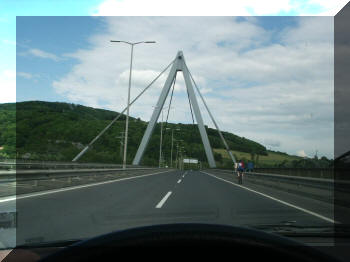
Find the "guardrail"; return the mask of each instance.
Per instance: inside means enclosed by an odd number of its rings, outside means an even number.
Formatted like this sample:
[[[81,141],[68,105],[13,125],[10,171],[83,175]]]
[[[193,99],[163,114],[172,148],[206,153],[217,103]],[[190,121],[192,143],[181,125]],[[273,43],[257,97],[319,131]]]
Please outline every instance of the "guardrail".
[[[316,178],[320,178],[333,179],[334,177],[334,169],[332,168],[254,168],[254,172],[260,173],[275,174],[291,176],[312,177]]]
[[[148,168],[140,167],[135,167],[131,169],[112,168],[88,169],[69,169],[59,170],[55,169],[47,170],[24,170],[0,171],[0,183],[5,183],[14,181],[18,182],[23,181],[42,180],[54,178],[64,178],[89,175],[110,173],[113,172],[133,172],[141,170],[155,170],[153,169],[159,170],[159,168],[155,168],[147,167]]]
[[[24,170],[0,171],[0,197],[12,196],[54,189],[58,189],[66,187],[76,186],[124,178],[133,177],[155,173],[171,171],[173,169],[155,168],[151,168],[140,168],[124,169],[118,168],[106,169],[108,168],[100,169],[75,169],[57,170],[53,169],[49,170]],[[13,187],[13,182],[16,182],[15,187]]]
[[[91,168],[120,168],[123,166],[119,164],[92,163],[74,163],[70,162],[40,161],[21,161],[23,160],[17,161],[13,160],[11,161],[0,161],[0,170],[13,170],[18,169],[16,170],[29,169],[66,169],[71,168],[69,169]],[[145,167],[143,166],[139,166],[127,165],[127,168],[134,168]]]
[[[291,176],[275,174],[270,174],[254,172],[244,172],[245,177],[264,178],[275,181],[283,181],[294,184],[300,185],[311,186],[324,189],[330,189],[332,188],[334,184],[334,180],[332,179],[313,178],[309,177]],[[233,171],[231,170],[226,170],[216,169],[218,170],[227,173],[233,173]]]
[[[346,181],[329,179],[316,178],[271,174],[252,172],[244,172],[244,180],[249,183],[272,188],[313,198],[330,203],[334,203],[334,196],[336,193],[337,199],[337,204],[348,206],[350,205],[350,194],[349,190],[350,186],[350,181]],[[211,169],[207,171],[216,173],[233,174],[233,170]]]

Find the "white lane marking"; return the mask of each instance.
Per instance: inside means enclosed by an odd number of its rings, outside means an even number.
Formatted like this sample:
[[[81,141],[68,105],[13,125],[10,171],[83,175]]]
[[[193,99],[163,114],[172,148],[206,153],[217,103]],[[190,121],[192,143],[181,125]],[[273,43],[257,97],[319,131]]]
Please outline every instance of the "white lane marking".
[[[271,199],[288,206],[297,209],[306,213],[317,217],[328,222],[335,223],[340,223],[338,222],[337,222],[332,219],[319,214],[306,209],[300,207],[289,203],[284,201],[265,194],[240,185],[234,183],[221,178],[214,176],[216,175],[211,174],[201,171],[202,173],[206,174],[215,178],[231,184],[242,188],[255,193],[263,196],[267,198]]]
[[[13,197],[9,197],[2,199],[0,199],[0,204],[2,202],[6,202],[16,200],[16,197],[15,197],[11,196]]]
[[[5,202],[7,202],[22,199],[39,196],[56,193],[85,188],[95,186],[112,183],[133,179],[145,177],[159,174],[169,172],[171,171],[163,171],[161,172],[160,172],[149,174],[142,175],[133,177],[123,178],[115,180],[101,182],[71,187],[58,189],[54,190],[50,190],[34,193],[27,194],[16,196],[12,196],[1,198],[0,199],[0,203]]]
[[[170,190],[157,205],[156,208],[161,208],[166,201],[172,193]]]
[[[182,177],[184,178],[187,173],[187,170],[183,175]]]
[[[180,178],[177,182],[178,184],[181,183],[182,180]]]

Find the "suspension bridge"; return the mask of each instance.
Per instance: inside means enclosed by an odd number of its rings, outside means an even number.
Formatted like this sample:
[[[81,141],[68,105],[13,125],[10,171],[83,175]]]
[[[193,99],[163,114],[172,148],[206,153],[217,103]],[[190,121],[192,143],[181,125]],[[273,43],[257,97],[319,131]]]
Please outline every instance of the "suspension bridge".
[[[172,62],[147,86],[129,103],[130,107],[170,68],[168,75],[132,163],[126,170],[114,165],[88,166],[77,162],[106,131],[120,118],[127,108],[115,117],[72,161],[77,163],[66,163],[68,169],[61,170],[61,166],[37,170],[17,170],[11,174],[2,174],[2,180],[0,184],[0,213],[5,214],[2,218],[9,227],[0,233],[0,247],[27,244],[36,240],[45,242],[95,236],[116,230],[153,224],[190,222],[253,226],[264,225],[289,226],[282,221],[287,221],[295,227],[308,225],[331,228],[336,221],[333,217],[333,182],[328,179],[320,179],[255,173],[246,175],[243,185],[238,184],[234,173],[230,170],[216,170],[213,154],[197,99],[199,97],[208,113],[233,163],[236,162],[208,106],[185,61],[184,55],[180,50]],[[166,100],[170,92],[170,104],[172,100],[176,78],[178,72],[183,73],[193,124],[196,120],[210,169],[196,171],[142,167],[140,164]],[[17,227],[17,232],[12,230]]]
[[[201,92],[188,68],[182,51],[178,51],[174,60],[147,86],[130,102],[129,107],[133,105],[155,82],[162,75],[170,68],[171,68],[164,85],[147,127],[137,151],[132,163],[134,165],[139,165],[142,159],[161,112],[171,89],[172,89],[169,107],[168,106],[167,122],[168,120],[169,112],[173,96],[177,73],[182,72],[184,77],[193,125],[194,123],[194,115],[196,120],[208,162],[210,168],[215,168],[216,166],[212,150],[204,124],[201,112],[198,103],[195,90],[197,92],[209,115],[233,163],[237,163],[215,120]],[[72,161],[75,162],[79,160],[88,150],[121,116],[129,108],[127,107],[110,122],[80,153],[76,155]]]

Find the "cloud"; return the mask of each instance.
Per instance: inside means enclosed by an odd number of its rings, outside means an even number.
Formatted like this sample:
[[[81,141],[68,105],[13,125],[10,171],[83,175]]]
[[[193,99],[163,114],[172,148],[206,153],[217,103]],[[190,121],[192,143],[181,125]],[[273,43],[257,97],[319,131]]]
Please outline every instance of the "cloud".
[[[39,49],[32,48],[27,51],[27,55],[28,54],[41,58],[48,59],[56,61],[59,61],[60,59],[57,55],[47,52],[44,51]]]
[[[175,56],[179,49],[184,51],[186,62],[221,129],[229,131],[263,143],[272,137],[280,142],[281,148],[293,154],[302,147],[309,153],[316,148],[331,158],[333,153],[333,108],[334,104],[333,85],[333,54],[332,37],[333,19],[325,17],[298,18],[296,25],[288,25],[278,32],[262,27],[257,19],[238,19],[229,17],[105,17],[106,31],[90,36],[91,48],[78,50],[66,56],[79,61],[65,76],[52,82],[56,92],[68,98],[71,102],[120,111],[125,107],[127,94],[130,60],[130,45],[109,43],[111,39],[125,39],[130,41],[157,40],[156,44],[135,46],[134,53],[131,94],[133,98],[147,86]],[[165,73],[131,108],[131,115],[148,120],[157,101],[168,72]],[[172,102],[174,107],[169,118],[171,122],[192,122],[183,78],[180,71],[177,78],[175,96]],[[200,103],[205,123],[213,127],[204,106]]]
[[[304,150],[301,150],[297,151],[297,156],[304,157],[308,157]]]
[[[23,72],[17,72],[17,76],[27,79],[29,79],[33,78],[33,75],[29,73]]]
[[[0,103],[3,103],[16,102],[16,72],[13,70],[5,70],[1,72],[0,73]]]
[[[312,0],[304,1],[282,0],[267,0],[263,1],[257,0],[235,1],[219,0],[214,1],[208,0],[196,1],[178,0],[176,5],[170,7],[164,0],[150,0],[146,1],[140,0],[130,0],[126,1],[114,0],[105,0],[92,10],[92,14],[102,16],[114,16],[143,15],[153,16],[190,15],[211,16],[220,15],[229,16],[238,15],[242,16],[249,15],[293,15],[297,14],[308,15],[329,15],[333,16],[348,2],[345,0],[332,1],[326,0]]]
[[[11,40],[5,39],[4,39],[1,41],[5,44],[13,46],[16,46],[16,42]]]

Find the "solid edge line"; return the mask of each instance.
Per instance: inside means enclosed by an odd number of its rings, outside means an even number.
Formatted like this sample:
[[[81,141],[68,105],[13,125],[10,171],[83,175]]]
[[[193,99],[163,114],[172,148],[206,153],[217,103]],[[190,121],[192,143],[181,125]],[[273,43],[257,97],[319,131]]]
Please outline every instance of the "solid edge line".
[[[45,195],[62,192],[79,189],[96,186],[106,184],[118,182],[133,179],[145,177],[159,174],[168,172],[172,172],[170,171],[164,171],[160,172],[148,174],[132,177],[123,178],[119,179],[106,181],[90,184],[83,185],[70,187],[58,189],[44,191],[40,192],[26,194],[24,195],[14,196],[4,197],[2,200],[0,197],[0,203],[1,203],[22,199]]]
[[[164,204],[168,198],[169,198],[172,193],[172,191],[169,191],[162,199],[157,205],[155,208],[161,208]]]
[[[265,194],[251,189],[234,183],[218,177],[212,174],[204,172],[205,171],[199,171],[215,178],[231,184],[242,188],[260,195],[288,206],[304,212],[310,215],[316,216],[317,217],[328,222],[335,223],[339,223],[330,218],[324,216],[314,212],[300,207],[289,203],[284,201]]]

